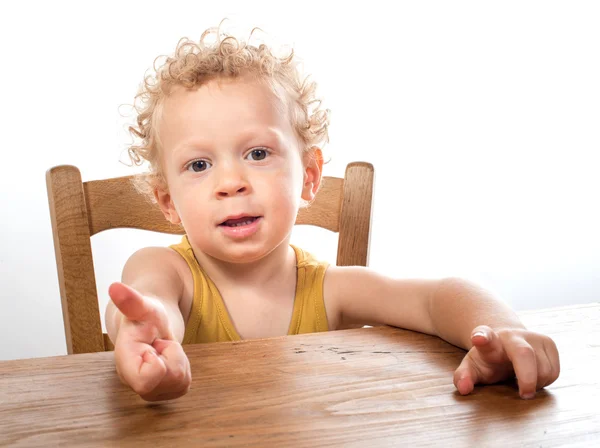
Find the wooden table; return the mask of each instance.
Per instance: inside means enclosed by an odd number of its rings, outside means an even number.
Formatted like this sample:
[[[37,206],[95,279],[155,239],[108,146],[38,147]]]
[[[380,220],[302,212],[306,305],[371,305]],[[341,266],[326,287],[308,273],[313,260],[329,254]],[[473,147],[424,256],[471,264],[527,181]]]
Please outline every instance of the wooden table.
[[[522,319],[529,328],[552,336],[560,349],[562,369],[560,379],[530,401],[520,400],[514,384],[478,387],[472,395],[462,397],[455,392],[451,375],[465,353],[439,339],[416,333],[383,327],[230,343],[187,346],[193,374],[193,387],[185,397],[160,404],[147,404],[119,382],[115,372],[112,352],[0,362],[0,445],[95,445],[126,446],[136,444],[157,446],[336,446],[353,447],[434,445],[451,446],[600,446],[600,304],[596,304],[521,313]]]

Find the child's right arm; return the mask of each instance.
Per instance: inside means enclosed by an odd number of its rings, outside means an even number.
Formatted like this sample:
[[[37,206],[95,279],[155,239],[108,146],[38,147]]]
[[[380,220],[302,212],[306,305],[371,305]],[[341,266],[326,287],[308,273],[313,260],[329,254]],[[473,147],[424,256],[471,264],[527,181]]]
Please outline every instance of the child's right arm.
[[[113,283],[108,290],[112,300],[108,305],[105,314],[107,331],[115,346],[115,363],[120,378],[145,400],[154,401],[176,398],[186,393],[191,383],[191,373],[188,359],[183,350],[181,344],[185,330],[185,322],[179,307],[185,285],[182,277],[181,262],[185,263],[178,254],[168,248],[147,248],[136,252],[127,262],[122,273],[122,283]]]

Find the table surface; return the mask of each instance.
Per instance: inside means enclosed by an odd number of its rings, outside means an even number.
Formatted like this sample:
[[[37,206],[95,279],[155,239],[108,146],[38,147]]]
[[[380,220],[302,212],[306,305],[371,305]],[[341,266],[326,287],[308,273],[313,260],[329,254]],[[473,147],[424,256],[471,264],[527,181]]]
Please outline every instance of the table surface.
[[[143,445],[262,446],[411,446],[420,445],[481,446],[600,446],[600,303],[519,313],[528,328],[552,336],[559,347],[562,371],[558,380],[530,401],[520,399],[514,382],[477,388],[471,396],[459,396],[452,383],[452,375],[465,352],[434,337],[388,327],[368,328],[240,342],[184,346],[191,363],[193,381],[191,390],[183,398],[158,404],[147,403],[118,381],[112,352],[0,362],[0,445]]]

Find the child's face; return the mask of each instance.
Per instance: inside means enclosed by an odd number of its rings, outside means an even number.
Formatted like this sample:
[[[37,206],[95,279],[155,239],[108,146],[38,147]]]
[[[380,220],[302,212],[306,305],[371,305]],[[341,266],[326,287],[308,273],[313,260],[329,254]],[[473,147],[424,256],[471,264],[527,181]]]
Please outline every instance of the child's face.
[[[238,263],[258,260],[288,240],[302,199],[312,201],[320,182],[322,164],[319,150],[302,155],[285,106],[274,95],[266,85],[244,79],[212,81],[196,90],[175,89],[165,101],[158,132],[162,146],[162,164],[169,191],[157,191],[156,196],[163,212],[171,222],[182,223],[193,247],[219,260]]]

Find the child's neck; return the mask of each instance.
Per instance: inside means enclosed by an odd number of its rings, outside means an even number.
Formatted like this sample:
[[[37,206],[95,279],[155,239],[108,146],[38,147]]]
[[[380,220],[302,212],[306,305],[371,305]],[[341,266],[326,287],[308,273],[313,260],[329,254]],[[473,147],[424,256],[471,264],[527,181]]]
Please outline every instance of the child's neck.
[[[279,246],[266,256],[257,261],[246,263],[229,263],[212,257],[200,251],[194,250],[196,258],[203,269],[215,284],[221,284],[224,282],[238,286],[256,288],[257,285],[268,288],[275,283],[279,283],[284,279],[288,279],[291,269],[296,267],[296,256],[294,250],[289,244],[289,238],[286,238]],[[293,273],[295,277],[295,269]]]

